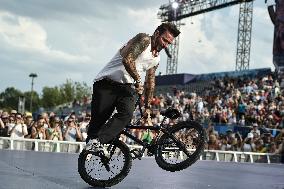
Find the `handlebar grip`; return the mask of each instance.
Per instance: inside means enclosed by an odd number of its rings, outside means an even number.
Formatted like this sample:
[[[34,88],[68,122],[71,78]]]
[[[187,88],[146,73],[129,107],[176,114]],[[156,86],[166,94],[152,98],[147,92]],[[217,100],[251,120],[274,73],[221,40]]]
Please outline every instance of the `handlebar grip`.
[[[137,107],[138,106],[141,116],[143,115],[142,108],[141,100],[142,98],[142,94],[138,94],[138,98],[136,102],[135,107]]]

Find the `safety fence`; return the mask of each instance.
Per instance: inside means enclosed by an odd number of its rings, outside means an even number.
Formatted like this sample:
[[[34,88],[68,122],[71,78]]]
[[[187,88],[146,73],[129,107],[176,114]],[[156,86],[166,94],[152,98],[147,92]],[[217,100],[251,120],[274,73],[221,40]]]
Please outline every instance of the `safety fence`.
[[[74,153],[78,153],[82,151],[86,143],[82,142],[56,141],[47,140],[31,139],[21,139],[23,138],[18,139],[6,137],[0,137],[0,149],[19,150],[24,150],[46,152],[55,152]],[[200,160],[210,160],[230,162],[239,162],[260,163],[280,163],[280,155],[265,153],[242,152],[236,151],[229,151],[209,150],[205,150],[200,156]],[[183,153],[178,154],[171,152],[169,152],[168,156],[178,156],[178,158],[183,159]],[[135,145],[129,145],[129,149],[141,149],[141,146]],[[147,156],[146,152],[143,157]]]

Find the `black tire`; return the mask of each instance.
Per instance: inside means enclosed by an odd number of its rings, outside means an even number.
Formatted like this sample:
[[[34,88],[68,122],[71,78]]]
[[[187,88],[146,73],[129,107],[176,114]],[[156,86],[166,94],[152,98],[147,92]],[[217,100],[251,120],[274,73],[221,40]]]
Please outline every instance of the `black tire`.
[[[205,138],[206,136],[205,131],[202,126],[198,123],[193,121],[183,121],[185,122],[180,122],[170,128],[169,131],[177,139],[186,146],[187,151],[190,147],[191,149],[187,156],[174,141],[174,140],[170,138],[167,134],[163,134],[157,141],[157,148],[155,156],[155,159],[157,163],[162,169],[173,172],[182,170],[188,167],[194,163],[199,159],[201,153],[203,152],[205,143]],[[181,160],[181,154],[184,157]]]
[[[132,160],[131,155],[129,149],[126,144],[118,140],[113,142],[113,146],[108,150],[110,151],[114,148],[116,153],[110,158],[109,167],[109,172],[103,164],[102,156],[97,153],[84,150],[80,153],[78,160],[78,171],[82,179],[87,183],[92,186],[97,187],[109,187],[117,184],[123,180],[128,174],[131,168],[132,164]],[[93,169],[99,174],[93,174]],[[90,166],[90,162],[92,165]]]

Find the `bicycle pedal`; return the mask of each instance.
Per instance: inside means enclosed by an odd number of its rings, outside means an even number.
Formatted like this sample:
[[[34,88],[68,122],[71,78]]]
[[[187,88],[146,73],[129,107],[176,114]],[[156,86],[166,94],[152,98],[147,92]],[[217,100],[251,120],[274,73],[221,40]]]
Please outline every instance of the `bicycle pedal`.
[[[139,158],[137,159],[141,160],[143,154],[142,154],[141,150],[137,149],[139,150],[136,149],[134,149],[129,152],[132,154],[132,158],[133,160]]]
[[[156,154],[156,150],[155,146],[152,145],[148,147],[147,154],[149,156],[154,156]]]
[[[147,156],[151,157],[149,156],[154,156],[154,154],[152,152],[148,151],[147,154]]]

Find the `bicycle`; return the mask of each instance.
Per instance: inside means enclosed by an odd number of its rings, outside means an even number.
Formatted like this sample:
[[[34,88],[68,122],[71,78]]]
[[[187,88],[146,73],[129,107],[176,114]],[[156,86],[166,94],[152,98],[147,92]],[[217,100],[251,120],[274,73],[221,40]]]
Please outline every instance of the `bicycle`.
[[[167,171],[175,172],[185,169],[197,161],[204,149],[205,141],[205,132],[202,126],[198,123],[194,121],[183,121],[171,126],[166,124],[165,123],[166,119],[178,119],[181,115],[177,109],[169,108],[165,111],[161,113],[164,117],[162,123],[158,126],[141,126],[141,121],[142,117],[135,122],[135,124],[130,124],[111,142],[106,146],[104,151],[95,152],[84,150],[80,153],[78,160],[78,171],[82,179],[91,186],[98,187],[109,187],[117,184],[123,180],[128,174],[132,165],[132,160],[137,159],[141,159],[146,150],[148,156],[155,156],[155,160],[159,167]],[[150,144],[139,139],[128,131],[133,129],[150,130],[156,132],[156,137],[154,137]],[[130,150],[128,146],[119,139],[122,134],[131,139],[141,146],[143,149],[138,149]],[[136,104],[139,108],[141,115],[143,115],[140,101],[141,97],[139,97]]]

